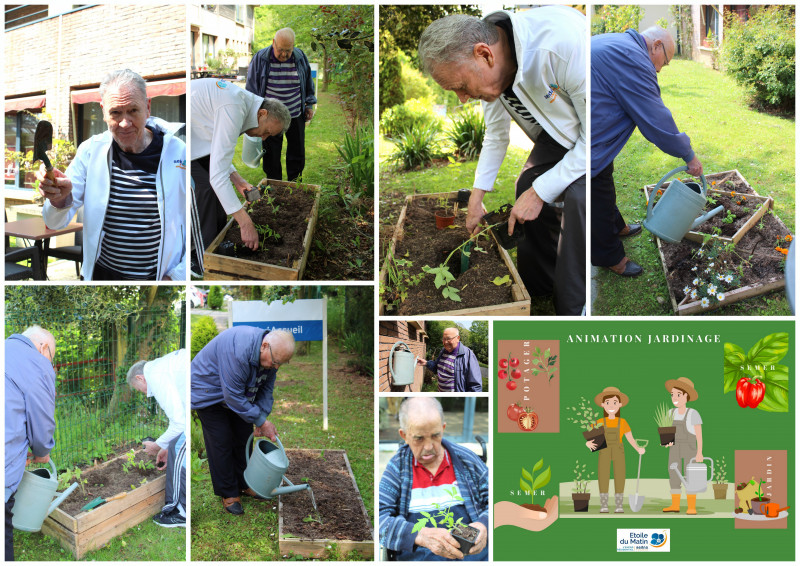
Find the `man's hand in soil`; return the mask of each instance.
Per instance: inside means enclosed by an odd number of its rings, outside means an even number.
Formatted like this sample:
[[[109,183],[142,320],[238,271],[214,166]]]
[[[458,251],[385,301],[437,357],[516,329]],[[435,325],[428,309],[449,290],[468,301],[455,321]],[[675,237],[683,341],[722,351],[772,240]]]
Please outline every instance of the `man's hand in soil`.
[[[449,559],[463,559],[463,555],[459,549],[459,543],[451,534],[447,529],[439,528],[429,528],[425,527],[418,532],[415,540],[415,544],[429,549],[435,554]]]
[[[26,459],[26,465],[29,465],[31,463],[47,463],[51,460],[49,454],[41,457],[34,456],[32,452],[28,452]]]
[[[487,191],[475,188],[473,187],[468,205],[468,210],[466,224],[467,229],[472,235],[480,231],[480,222],[484,214],[482,204],[484,196]]]
[[[244,191],[251,189],[253,186],[247,181],[237,172],[230,173],[230,180],[243,196],[246,196]]]
[[[703,173],[703,167],[696,155],[692,160],[686,163],[688,169],[688,173],[693,176],[698,177]]]
[[[146,453],[152,456],[157,456],[161,448],[156,442],[150,441],[143,441],[143,445]]]
[[[520,195],[511,211],[508,223],[508,233],[511,237],[517,222],[533,221],[538,217],[544,205],[544,201],[537,194],[533,187],[531,187]]]
[[[532,510],[527,509],[517,504],[507,501],[501,501],[494,504],[494,528],[505,525],[513,525],[529,531],[542,531],[548,527],[558,519],[558,497],[554,496],[547,500],[544,506],[546,511],[545,512]]]
[[[239,225],[242,240],[245,246],[246,246],[252,250],[257,250],[259,241],[258,233],[249,215],[245,209],[241,208],[232,215]]]
[[[156,467],[159,469],[163,469],[167,465],[167,461],[168,453],[166,448],[161,448],[156,457]]]
[[[488,537],[487,530],[483,524],[479,522],[475,522],[468,525],[472,527],[478,529],[479,533],[473,545],[468,554],[473,555],[478,554],[483,551],[486,545]]]
[[[275,425],[269,421],[265,421],[260,427],[256,427],[254,434],[257,437],[266,437],[275,442],[277,435],[277,431]]]

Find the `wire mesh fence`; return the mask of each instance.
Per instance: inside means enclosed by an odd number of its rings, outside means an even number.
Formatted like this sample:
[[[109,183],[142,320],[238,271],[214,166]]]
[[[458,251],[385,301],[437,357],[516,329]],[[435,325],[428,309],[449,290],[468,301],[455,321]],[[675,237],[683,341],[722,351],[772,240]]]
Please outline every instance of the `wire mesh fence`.
[[[34,323],[51,332],[56,340],[55,364],[56,374],[56,414],[55,445],[50,456],[60,470],[84,465],[119,452],[149,436],[157,438],[167,426],[167,419],[155,400],[131,389],[126,382],[127,371],[138,359],[152,360],[184,346],[185,310],[165,305],[143,309],[121,321],[101,322],[79,306],[69,313],[60,308],[51,311],[38,309],[34,316],[20,309],[5,313],[5,337],[22,332]]]

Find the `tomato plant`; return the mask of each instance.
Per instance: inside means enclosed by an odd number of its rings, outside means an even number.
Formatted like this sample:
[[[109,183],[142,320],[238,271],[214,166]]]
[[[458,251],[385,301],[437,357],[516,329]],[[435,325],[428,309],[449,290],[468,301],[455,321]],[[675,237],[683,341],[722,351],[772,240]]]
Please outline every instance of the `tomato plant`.
[[[518,369],[514,369],[511,373],[511,377],[514,379],[520,379],[522,374],[521,375],[521,371]]]
[[[512,391],[516,389],[517,387],[517,383],[513,381],[509,380],[506,384],[506,387],[510,390]]]
[[[751,382],[751,378],[744,376],[738,382],[736,388],[736,398],[740,407],[745,407],[756,408],[764,398],[765,392],[765,385],[760,379],[756,378]]]
[[[506,379],[508,376],[507,371],[503,369],[502,369],[498,371],[498,378],[501,379]]]
[[[517,420],[518,425],[521,430],[526,432],[535,430],[537,428],[539,421],[538,415],[529,408],[527,408],[519,414]]]
[[[525,412],[521,406],[517,403],[513,403],[515,404],[511,404],[507,410],[507,415],[509,419],[513,421],[517,421],[519,415]]]

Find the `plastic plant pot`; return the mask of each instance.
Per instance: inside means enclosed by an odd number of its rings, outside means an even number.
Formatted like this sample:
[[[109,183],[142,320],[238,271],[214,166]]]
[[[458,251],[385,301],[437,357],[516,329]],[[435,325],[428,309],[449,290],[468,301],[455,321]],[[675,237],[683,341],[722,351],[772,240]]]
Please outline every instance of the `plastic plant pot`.
[[[493,226],[492,230],[500,244],[504,249],[514,249],[524,236],[524,229],[520,223],[515,224],[513,232],[511,236],[508,235],[508,219],[513,205],[505,204],[496,210],[490,212],[483,216],[483,220],[489,225],[497,225]]]
[[[453,224],[455,219],[455,215],[449,210],[439,210],[435,212],[436,226],[438,230],[443,229]]]
[[[457,202],[460,204],[468,204],[471,194],[471,189],[459,189],[457,193]]]

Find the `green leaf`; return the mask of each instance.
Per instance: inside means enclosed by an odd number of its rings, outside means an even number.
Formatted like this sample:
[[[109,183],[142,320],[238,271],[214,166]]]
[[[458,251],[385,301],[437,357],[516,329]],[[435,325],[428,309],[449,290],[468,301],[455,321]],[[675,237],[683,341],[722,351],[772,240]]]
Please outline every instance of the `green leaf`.
[[[550,482],[551,476],[551,470],[549,465],[548,467],[543,473],[536,477],[532,486],[532,489],[535,490],[546,485]]]
[[[524,479],[530,482],[534,480],[533,479],[530,473],[523,467],[522,469],[521,467],[521,474]]]
[[[748,353],[748,361],[753,364],[766,365],[774,364],[778,362],[785,356],[788,351],[789,343],[789,333],[775,333],[767,336],[762,339],[753,346]]]
[[[532,471],[532,472],[536,473],[535,472],[543,467],[543,458],[542,458],[533,466]]]
[[[492,281],[493,284],[497,286],[503,285],[510,282],[510,278],[509,275],[506,275],[501,278],[502,277],[495,277]]]
[[[524,491],[530,493],[533,491],[530,485],[524,481],[525,480],[520,479],[520,488]]]
[[[787,366],[781,365],[775,365],[775,369],[766,371],[762,380],[765,385],[765,396],[761,403],[757,406],[758,409],[769,412],[788,412],[789,408],[789,370]]]
[[[538,346],[536,346],[534,352],[534,356],[539,356],[541,353],[541,351]]]
[[[412,533],[418,532],[420,530],[425,527],[427,523],[427,519],[423,518],[419,518],[412,530]]]
[[[549,358],[550,354],[550,349],[548,348],[544,353],[544,357]]]
[[[726,369],[729,365],[738,369],[740,366],[745,364],[747,359],[744,350],[738,345],[731,343],[724,343],[724,361]]]
[[[723,380],[724,382],[723,395],[735,390],[739,380],[745,375],[743,371],[739,369],[739,366],[733,367],[726,364],[724,369]]]
[[[459,295],[459,290],[450,286],[446,286],[442,291],[443,296],[448,299],[452,300],[456,302],[461,302],[461,299]]]

